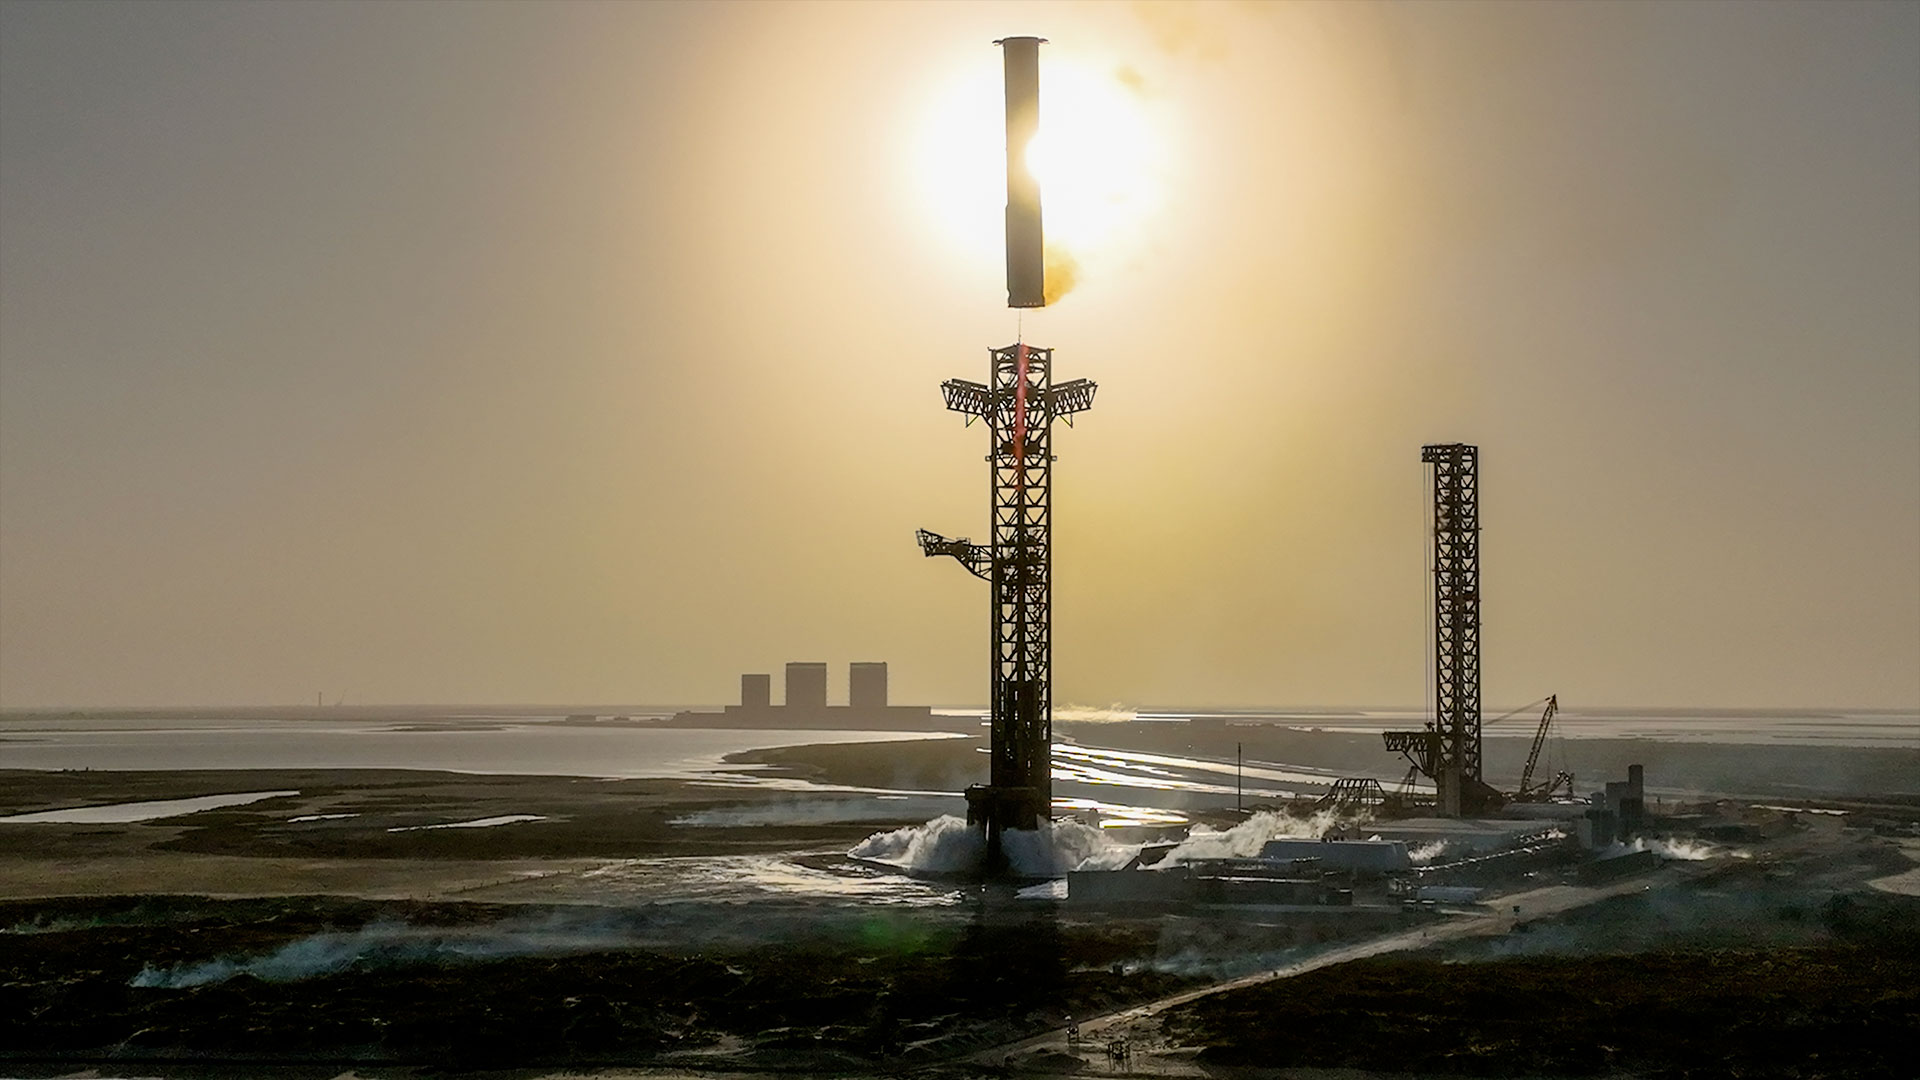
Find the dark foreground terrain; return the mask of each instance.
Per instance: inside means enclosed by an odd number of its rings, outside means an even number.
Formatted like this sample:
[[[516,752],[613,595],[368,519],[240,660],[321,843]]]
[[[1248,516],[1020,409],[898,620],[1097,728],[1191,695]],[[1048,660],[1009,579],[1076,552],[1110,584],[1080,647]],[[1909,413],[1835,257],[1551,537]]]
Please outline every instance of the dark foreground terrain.
[[[611,909],[356,901],[322,897],[232,901],[174,897],[0,904],[0,1062],[408,1062],[462,1067],[694,1062],[717,1052],[728,1066],[834,1068],[933,1061],[1054,1023],[1167,993],[1198,980],[1120,966],[1157,948],[1152,925],[1063,920],[1050,907],[953,914],[744,910],[730,905]]]
[[[1220,1065],[1297,1066],[1479,1076],[1807,1077],[1911,1077],[1920,1040],[1920,960],[1913,951],[1834,945],[1763,950],[1676,951],[1628,956],[1528,957],[1467,964],[1426,957],[1378,958],[1193,1003],[1168,1021],[1169,1032],[1201,1047],[1200,1062]]]
[[[1920,1031],[1920,910],[1910,898],[1867,894],[1835,897],[1813,909],[1771,907],[1750,929],[1728,925],[1708,947],[1690,930],[1617,937],[1626,954],[1585,952],[1613,928],[1655,919],[1682,895],[1653,892],[1495,937],[1345,964],[1176,1006],[1160,1017],[1158,1051],[1107,1068],[1095,1054],[1031,1053],[1007,1070],[992,1046],[1205,983],[1209,973],[1170,974],[1172,957],[1253,949],[1263,928],[1248,923],[1232,941],[1212,919],[1198,936],[1179,919],[1070,917],[1053,906],[988,901],[968,909],[823,912],[800,907],[676,904],[631,908],[372,901],[319,897],[219,901],[177,896],[0,904],[0,1068],[14,1075],[59,1076],[84,1065],[184,1077],[272,1069],[274,1075],[362,1075],[540,1075],[544,1069],[670,1068],[674,1077],[743,1070],[839,1076],[1058,1074],[1292,1076],[1288,1069],[1353,1069],[1341,1076],[1907,1078]]]
[[[1764,885],[1721,895],[1690,888],[1619,898],[1571,918],[1527,926],[1504,938],[1475,940],[1432,952],[1375,958],[1205,998],[1169,1011],[1161,1025],[1166,1041],[1200,1048],[1196,1059],[1207,1066],[1309,1066],[1424,1075],[1689,1078],[1913,1077],[1920,1038],[1920,906],[1910,898],[1871,893],[1837,895],[1808,906]]]
[[[1712,843],[1599,890],[1548,866],[1503,884],[1491,902],[1452,915],[1425,909],[1104,911],[951,882],[915,882],[845,857],[862,836],[912,820],[807,821],[807,793],[701,783],[385,772],[5,774],[0,807],[19,811],[241,791],[297,791],[247,805],[131,824],[0,824],[0,1076],[336,1077],[591,1076],[661,1080],[773,1072],[815,1077],[1147,1075],[1302,1080],[1402,1077],[1911,1077],[1920,1031],[1920,908],[1915,814],[1890,795],[1853,814],[1797,813],[1733,803],[1681,807],[1654,820],[1663,834]],[[810,749],[758,754],[795,775],[942,783],[955,751],[941,744]],[[1359,961],[1176,1004],[1169,995],[1277,969],[1336,945],[1394,937],[1424,951]],[[472,830],[422,826],[528,813],[542,820]],[[1587,899],[1517,917],[1527,891]],[[1069,1014],[1103,1039],[1066,1042]],[[1156,1000],[1157,1009],[1101,1016]]]

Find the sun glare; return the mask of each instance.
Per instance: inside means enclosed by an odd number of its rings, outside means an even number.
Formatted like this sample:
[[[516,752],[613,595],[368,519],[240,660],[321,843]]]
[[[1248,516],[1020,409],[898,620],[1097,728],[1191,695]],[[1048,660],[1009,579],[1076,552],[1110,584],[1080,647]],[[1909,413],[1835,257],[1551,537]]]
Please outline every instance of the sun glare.
[[[1083,266],[1107,262],[1123,253],[1162,202],[1168,138],[1157,111],[1160,103],[1141,91],[1139,78],[1119,64],[1072,56],[1048,45],[1041,53],[1041,112],[1039,132],[1027,152],[1027,163],[1041,183],[1046,241]],[[1005,203],[1004,106],[1000,67],[995,56],[947,82],[916,116],[919,184],[929,217],[959,250],[997,265],[1002,249],[1002,211]]]
[[[1144,99],[1115,73],[1102,73],[1072,64],[1062,64],[1050,71],[1043,66],[1040,130],[1027,151],[1027,164],[1041,183],[1046,236],[1081,259],[1097,255],[1128,239],[1130,230],[1142,223],[1158,203],[1157,163],[1159,151]]]

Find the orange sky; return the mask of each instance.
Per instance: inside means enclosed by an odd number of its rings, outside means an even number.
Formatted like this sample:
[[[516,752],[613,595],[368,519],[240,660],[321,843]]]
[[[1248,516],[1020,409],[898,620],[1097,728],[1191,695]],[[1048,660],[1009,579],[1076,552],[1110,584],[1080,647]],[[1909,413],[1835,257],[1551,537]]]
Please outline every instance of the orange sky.
[[[1135,187],[1083,236],[1082,280],[1058,306],[1025,316],[1025,339],[1055,348],[1058,375],[1099,380],[1098,407],[1056,440],[1056,701],[1086,704],[1418,704],[1425,665],[1423,442],[1482,446],[1486,699],[1491,712],[1557,691],[1565,704],[1920,706],[1920,7],[1908,4],[1195,5],[565,4],[42,5],[9,2],[0,19],[0,705],[357,702],[722,702],[740,673],[806,660],[891,662],[896,700],[973,704],[985,698],[985,586],[914,548],[913,529],[986,535],[984,435],[940,407],[941,378],[984,378],[987,348],[1013,341],[998,252],[997,36],[1044,35],[1042,91],[1073,76],[1124,104]]]

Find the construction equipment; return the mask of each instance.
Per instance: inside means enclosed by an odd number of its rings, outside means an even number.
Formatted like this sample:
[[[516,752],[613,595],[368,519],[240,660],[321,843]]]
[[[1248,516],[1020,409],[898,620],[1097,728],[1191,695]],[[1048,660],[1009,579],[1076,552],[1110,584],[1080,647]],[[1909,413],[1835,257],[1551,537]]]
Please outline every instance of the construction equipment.
[[[1573,776],[1569,771],[1557,772],[1552,778],[1536,788],[1532,782],[1553,719],[1557,711],[1557,695],[1549,695],[1530,749],[1518,788],[1512,797],[1513,802],[1542,802],[1550,800],[1556,792],[1563,789],[1568,796],[1572,796]]]

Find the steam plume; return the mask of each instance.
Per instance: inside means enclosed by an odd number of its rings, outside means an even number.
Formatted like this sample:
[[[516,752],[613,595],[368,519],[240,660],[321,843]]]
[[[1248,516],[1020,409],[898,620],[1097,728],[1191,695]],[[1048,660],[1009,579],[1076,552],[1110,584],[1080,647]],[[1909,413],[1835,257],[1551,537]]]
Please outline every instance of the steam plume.
[[[1079,281],[1080,267],[1078,261],[1060,245],[1049,242],[1044,246],[1044,275],[1043,298],[1046,305],[1052,305],[1074,288]]]
[[[875,834],[851,849],[848,855],[914,872],[959,874],[977,872],[986,859],[985,833],[956,816],[944,815],[922,824]],[[1041,822],[1036,830],[1010,830],[1002,834],[1002,847],[1012,870],[1021,877],[1059,877],[1074,869],[1122,866],[1138,848],[1116,843],[1099,829],[1071,819]]]
[[[1297,817],[1273,811],[1261,811],[1241,823],[1226,829],[1215,829],[1203,824],[1194,826],[1187,838],[1155,866],[1174,866],[1196,859],[1247,858],[1257,856],[1268,841],[1275,839],[1319,839],[1347,822],[1333,809],[1318,811],[1305,817]]]

